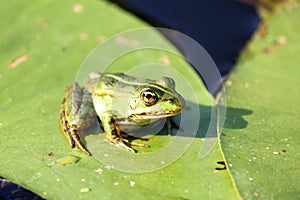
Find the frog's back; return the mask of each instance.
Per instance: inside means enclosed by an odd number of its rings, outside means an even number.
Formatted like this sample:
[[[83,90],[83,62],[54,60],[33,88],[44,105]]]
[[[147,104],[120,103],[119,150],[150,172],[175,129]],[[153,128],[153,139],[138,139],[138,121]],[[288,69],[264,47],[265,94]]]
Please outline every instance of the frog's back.
[[[118,84],[118,87],[134,86],[139,86],[144,85],[150,83],[155,83],[155,80],[148,79],[144,78],[140,78],[127,75],[123,73],[102,73],[104,74],[100,74],[100,81],[106,84],[103,84],[107,86],[115,87],[116,84]]]
[[[112,95],[113,92],[117,90],[122,93],[124,93],[118,89],[122,88],[125,89],[129,87],[132,89],[133,88],[137,88],[146,85],[150,83],[154,83],[154,85],[156,81],[154,80],[129,76],[123,73],[93,73],[95,72],[91,73],[87,82],[86,83],[86,87],[90,93],[96,93],[100,95]]]

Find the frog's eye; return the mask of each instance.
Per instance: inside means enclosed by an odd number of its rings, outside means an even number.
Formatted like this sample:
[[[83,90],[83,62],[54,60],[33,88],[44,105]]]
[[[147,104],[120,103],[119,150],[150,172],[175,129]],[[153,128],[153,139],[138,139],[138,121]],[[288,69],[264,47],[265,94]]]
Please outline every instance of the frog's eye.
[[[154,91],[155,90],[150,89],[146,89],[142,91],[140,97],[141,95],[141,99],[146,106],[151,106],[155,104],[156,104],[157,100],[158,100],[158,96],[157,95]]]

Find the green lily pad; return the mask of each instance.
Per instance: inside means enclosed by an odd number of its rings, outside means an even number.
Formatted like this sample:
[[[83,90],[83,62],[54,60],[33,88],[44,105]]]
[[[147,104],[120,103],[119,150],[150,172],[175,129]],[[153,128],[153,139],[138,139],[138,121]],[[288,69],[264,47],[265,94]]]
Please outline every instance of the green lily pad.
[[[227,102],[229,107],[242,108],[249,111],[248,115],[245,115],[243,121],[237,120],[240,115],[239,110],[229,109],[227,113],[227,118],[221,139],[221,145],[228,165],[233,178],[242,197],[246,199],[300,199],[300,189],[299,182],[300,174],[299,167],[300,163],[299,159],[300,155],[300,131],[299,117],[300,109],[299,105],[300,95],[299,90],[300,80],[299,78],[300,70],[298,66],[300,61],[299,56],[300,47],[299,44],[299,36],[300,28],[299,24],[300,10],[299,4],[289,4],[273,15],[266,23],[268,30],[266,37],[261,38],[260,31],[253,40],[227,83]],[[232,129],[235,125],[236,129]]]
[[[59,127],[59,113],[60,105],[66,85],[72,82],[80,65],[86,56],[98,43],[111,36],[122,31],[149,26],[115,5],[105,1],[64,1],[59,3],[48,0],[43,0],[32,3],[21,1],[10,1],[0,8],[1,18],[0,25],[1,29],[0,48],[1,55],[0,88],[1,92],[0,99],[0,159],[0,176],[7,178],[47,199],[167,199],[234,199],[238,197],[227,170],[214,170],[221,165],[216,162],[224,160],[217,144],[207,156],[201,159],[198,155],[210,121],[212,102],[211,98],[198,78],[194,78],[192,87],[196,87],[200,97],[198,102],[201,113],[200,128],[191,145],[178,160],[166,167],[155,171],[144,173],[134,173],[122,172],[109,165],[103,164],[93,157],[88,157],[77,149],[71,150]],[[191,79],[198,76],[190,69],[187,63],[179,63],[184,74]],[[150,53],[145,56],[135,56],[137,60],[151,59],[158,60],[162,54]],[[168,135],[157,136],[157,140],[168,141]],[[170,58],[171,63],[178,63],[171,55],[167,54]],[[125,65],[132,64],[129,58]]]

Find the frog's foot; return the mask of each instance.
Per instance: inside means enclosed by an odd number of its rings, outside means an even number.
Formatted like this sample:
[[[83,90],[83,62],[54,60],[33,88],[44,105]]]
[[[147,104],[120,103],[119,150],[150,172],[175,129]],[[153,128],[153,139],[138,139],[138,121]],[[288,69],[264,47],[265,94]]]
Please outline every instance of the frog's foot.
[[[131,140],[135,140],[138,139],[142,141],[148,141],[148,138],[144,138],[132,136],[127,134],[128,133],[122,132],[116,125],[116,130],[118,135],[124,142],[125,143],[130,146],[135,146],[145,148],[149,147],[149,145],[134,142]]]
[[[148,145],[134,142],[127,140],[129,139],[123,139],[125,138],[118,136],[116,136],[112,138],[108,138],[110,141],[118,146],[120,146],[133,153],[136,153],[136,149],[135,151],[131,146],[135,146],[144,148],[149,147]]]
[[[136,153],[136,149],[135,151],[131,146],[135,146],[144,148],[149,147],[148,145],[144,144],[138,143],[131,141],[133,137],[133,139],[138,139],[136,138],[131,136],[123,132],[117,127],[116,123],[114,123],[114,128],[115,126],[114,132],[113,130],[112,134],[106,135],[106,136],[110,141],[119,146],[120,146],[133,153]]]
[[[130,147],[130,144],[129,146],[127,142],[124,141],[126,140],[119,140],[115,143],[118,145],[133,153],[137,153],[136,152],[133,148]]]
[[[73,126],[74,127],[69,128],[69,130],[67,130],[69,137],[70,138],[67,138],[69,141],[71,148],[74,148],[76,146],[87,155],[90,156],[91,156],[91,153],[90,153],[82,142],[78,134],[78,132],[77,128]],[[72,140],[72,144],[71,144],[70,140]]]
[[[131,146],[135,146],[145,148],[149,147],[149,145],[138,143],[127,140],[128,139],[123,139],[123,140],[127,145]]]
[[[65,118],[64,111],[62,110],[60,114],[61,116],[61,122],[60,120],[61,127],[63,131],[64,136],[66,137],[69,143],[71,148],[73,148],[76,146],[87,155],[90,156],[91,154],[87,149],[83,143],[82,142],[79,136],[77,127],[74,125],[70,126]]]
[[[103,113],[100,117],[100,119],[102,123],[106,138],[111,142],[126,149],[127,150],[133,153],[137,153],[136,152],[132,147],[133,146],[144,147],[148,147],[148,145],[132,142],[132,140],[130,137],[130,136],[123,132],[122,131],[117,125],[116,121],[113,119],[110,113]]]
[[[172,117],[168,117],[165,125],[167,129],[168,135],[169,136],[171,136],[172,130],[174,128],[182,132],[183,130],[173,119]]]

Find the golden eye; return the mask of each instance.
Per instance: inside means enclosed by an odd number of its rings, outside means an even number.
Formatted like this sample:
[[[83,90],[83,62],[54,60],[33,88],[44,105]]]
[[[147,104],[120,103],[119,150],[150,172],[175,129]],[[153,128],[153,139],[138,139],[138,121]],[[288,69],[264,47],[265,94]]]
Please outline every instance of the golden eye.
[[[158,97],[154,91],[155,90],[150,89],[146,88],[148,89],[144,89],[141,93],[141,99],[146,106],[151,106],[155,104],[156,104],[156,103],[158,99]]]

